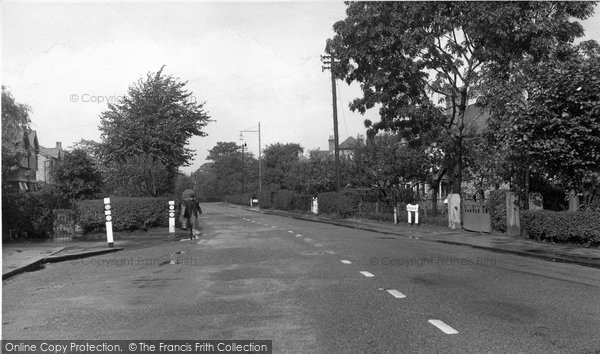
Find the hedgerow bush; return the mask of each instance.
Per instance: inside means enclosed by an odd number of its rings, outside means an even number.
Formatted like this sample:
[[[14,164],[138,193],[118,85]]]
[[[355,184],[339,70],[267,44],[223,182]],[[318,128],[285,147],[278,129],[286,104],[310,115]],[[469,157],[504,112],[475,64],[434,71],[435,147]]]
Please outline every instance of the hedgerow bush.
[[[556,242],[566,242],[582,244],[586,244],[592,246],[600,245],[600,212],[592,211],[580,211],[576,212],[562,211],[536,210],[538,211],[521,211],[520,217],[521,227],[531,239],[543,241]]]
[[[342,218],[351,217],[357,214],[358,212],[360,200],[360,195],[355,191],[349,190],[345,190],[340,192],[332,192],[322,193],[318,195],[319,213],[328,214],[335,214]]]
[[[114,231],[119,231],[146,230],[151,227],[164,227],[168,226],[168,202],[171,198],[145,198],[123,197],[113,197],[111,201],[112,226]],[[85,200],[79,201],[74,204],[74,208],[79,225],[83,228],[84,233],[102,230],[105,226],[105,221],[104,204],[103,199],[96,199],[94,200]]]
[[[487,205],[490,216],[491,226],[492,230],[501,232],[505,232],[507,228],[507,217],[506,202],[506,198],[507,190],[494,190],[490,192],[487,202]]]
[[[301,195],[295,194],[292,199],[292,208],[293,210],[304,211],[309,211],[311,210],[312,202],[313,195]]]
[[[250,201],[251,195],[250,193],[246,193],[242,194],[230,195],[224,196],[224,200],[229,203],[241,205],[249,205]]]
[[[16,193],[4,193],[2,196],[2,227],[3,239],[7,240],[11,238],[50,238],[53,232],[53,220],[54,222],[53,209],[60,208],[61,200],[57,195],[44,191],[42,192]]]
[[[272,199],[273,208],[280,210],[292,210],[292,200],[295,193],[291,191],[287,190],[278,190],[273,192]]]
[[[258,192],[258,199],[259,207],[261,208],[268,209],[272,208],[272,196],[273,192],[269,190],[263,190]]]

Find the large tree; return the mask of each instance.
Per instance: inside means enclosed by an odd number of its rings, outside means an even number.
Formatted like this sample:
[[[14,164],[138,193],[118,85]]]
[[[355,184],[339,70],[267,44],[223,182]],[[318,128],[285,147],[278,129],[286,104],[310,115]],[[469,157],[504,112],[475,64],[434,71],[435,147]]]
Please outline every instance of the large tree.
[[[334,24],[336,35],[328,42],[327,49],[339,62],[333,66],[335,74],[349,83],[360,82],[363,96],[352,101],[349,107],[362,113],[378,105],[381,122],[364,122],[372,135],[381,130],[396,131],[425,115],[418,112],[423,109],[430,110],[435,104],[433,96],[446,103],[445,118],[438,123],[447,138],[446,151],[454,179],[454,192],[459,193],[462,180],[464,147],[465,111],[469,101],[479,96],[478,88],[482,81],[481,68],[490,68],[497,71],[506,70],[513,61],[529,56],[538,62],[558,46],[569,43],[583,34],[582,26],[571,18],[585,19],[593,13],[594,3],[588,2],[348,2],[347,18]]]
[[[290,143],[284,144],[280,143],[276,143],[266,147],[264,151],[265,171],[265,175],[264,180],[266,185],[276,189],[280,189],[295,190],[301,187],[303,182],[299,178],[297,171],[299,164],[300,158],[303,152],[303,148],[298,143]]]
[[[510,159],[523,162],[510,177],[515,181],[515,175],[532,172],[546,177],[548,181],[561,185],[566,189],[582,192],[590,185],[597,185],[600,172],[600,47],[594,41],[582,43],[576,46],[562,48],[546,60],[536,63],[531,60],[523,60],[508,73],[508,81],[500,78],[490,82],[490,88],[484,102],[493,113],[491,122],[496,140],[507,151]],[[519,186],[522,189],[528,189],[528,184]]]
[[[204,110],[204,103],[197,103],[190,92],[186,90],[186,82],[163,73],[164,65],[157,73],[148,73],[145,80],[141,79],[135,84],[131,86],[123,100],[115,104],[109,104],[108,110],[102,113],[100,127],[102,143],[102,156],[104,161],[113,163],[117,166],[128,163],[133,164],[129,170],[142,180],[145,187],[141,191],[144,195],[155,196],[161,193],[172,191],[178,166],[188,166],[195,153],[187,145],[191,137],[207,135],[202,129],[211,121],[209,116]]]
[[[19,168],[19,164],[21,160],[27,153],[23,144],[23,138],[26,133],[30,131],[30,119],[29,115],[31,108],[24,104],[18,103],[9,91],[3,85],[1,88],[1,95],[2,105],[1,109],[2,121],[2,173],[3,187],[8,176]]]

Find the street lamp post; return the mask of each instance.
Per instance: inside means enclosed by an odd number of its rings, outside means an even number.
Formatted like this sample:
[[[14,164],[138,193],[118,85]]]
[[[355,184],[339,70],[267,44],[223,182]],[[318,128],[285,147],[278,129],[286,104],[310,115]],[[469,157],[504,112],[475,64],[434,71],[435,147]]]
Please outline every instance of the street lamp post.
[[[242,194],[245,193],[245,164],[244,153],[244,149],[247,145],[248,144],[244,143],[241,145],[242,151]]]
[[[243,135],[242,132],[256,132],[258,133],[259,143],[259,158],[258,162],[259,168],[259,191],[263,190],[262,189],[262,177],[261,156],[262,147],[261,142],[261,126],[259,121],[258,125],[258,129],[256,130],[251,130],[252,128],[240,131],[240,139]]]

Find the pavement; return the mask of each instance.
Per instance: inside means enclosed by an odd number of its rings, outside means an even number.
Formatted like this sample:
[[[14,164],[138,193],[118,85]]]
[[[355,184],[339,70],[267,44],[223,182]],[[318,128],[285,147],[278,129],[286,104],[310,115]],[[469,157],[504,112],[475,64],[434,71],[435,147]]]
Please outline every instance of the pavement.
[[[129,249],[143,247],[166,241],[174,241],[187,236],[185,232],[179,231],[173,235],[169,235],[167,228],[159,228],[144,232],[140,231],[132,233],[120,232],[114,232],[114,238],[113,247],[109,247],[104,234],[87,235],[82,239],[64,242],[40,241],[2,243],[2,279],[5,280],[23,272],[37,270],[43,268],[44,264],[88,257]]]
[[[434,242],[467,246],[480,249],[543,259],[554,262],[571,263],[591,267],[600,268],[600,247],[588,247],[572,244],[558,244],[541,242],[527,239],[522,236],[513,237],[497,233],[488,234],[463,230],[453,230],[449,228],[422,224],[415,227],[405,223],[397,224],[389,222],[358,218],[351,218],[345,219],[277,210],[263,209],[228,204],[229,206],[242,208],[251,211],[268,214],[292,217],[297,219],[325,223],[386,234]]]
[[[386,234],[434,242],[461,245],[482,249],[544,259],[549,261],[579,264],[585,266],[600,268],[600,249],[583,247],[578,245],[553,244],[529,240],[522,237],[512,237],[497,233],[489,234],[457,230],[429,225],[411,226],[407,224],[395,224],[388,222],[357,218],[344,219],[276,210],[270,210],[227,204],[229,206],[267,214],[285,216],[303,220],[325,223]],[[106,240],[100,240],[101,234],[96,239],[66,242],[53,242],[3,243],[2,248],[2,279],[4,280],[23,272],[41,269],[45,263],[57,262],[115,252],[142,244],[147,245],[149,240],[162,242],[168,234],[168,229],[154,229],[142,236],[122,233],[115,233],[114,247],[108,247]],[[178,231],[177,236],[170,239],[173,240],[185,237],[185,233]]]

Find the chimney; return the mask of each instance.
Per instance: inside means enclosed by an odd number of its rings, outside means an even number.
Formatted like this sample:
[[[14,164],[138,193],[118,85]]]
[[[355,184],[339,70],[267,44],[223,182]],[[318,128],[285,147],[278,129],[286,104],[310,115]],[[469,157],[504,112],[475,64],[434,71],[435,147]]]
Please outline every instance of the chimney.
[[[60,142],[56,142],[56,148],[62,149],[62,143]]]
[[[329,144],[329,151],[331,152],[335,150],[335,141],[334,136],[330,135],[329,138],[328,142]]]

